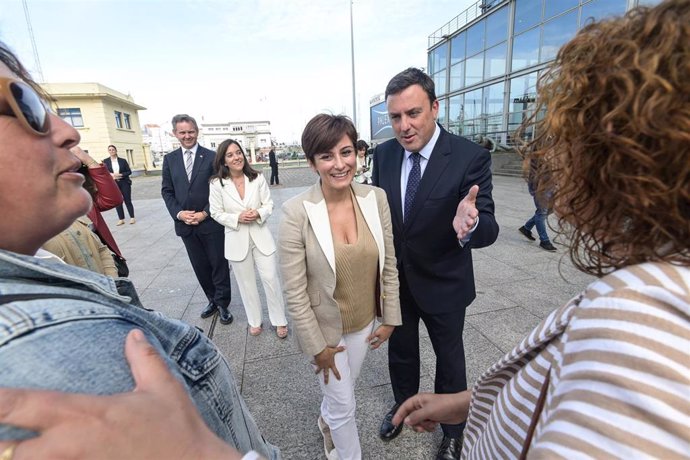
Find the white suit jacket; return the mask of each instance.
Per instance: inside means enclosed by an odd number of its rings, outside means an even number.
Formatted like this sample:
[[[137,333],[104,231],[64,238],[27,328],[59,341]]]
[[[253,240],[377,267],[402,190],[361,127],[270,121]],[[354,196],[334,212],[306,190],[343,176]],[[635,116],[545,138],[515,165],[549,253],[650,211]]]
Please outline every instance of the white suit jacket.
[[[225,227],[225,257],[230,261],[243,261],[248,253],[250,236],[258,250],[265,255],[270,255],[276,251],[276,245],[269,229],[263,225],[272,212],[273,208],[273,202],[271,198],[269,188],[263,175],[259,174],[252,182],[244,175],[245,187],[244,199],[241,198],[231,179],[225,179],[221,182],[218,178],[210,182],[209,204],[211,217]],[[260,217],[254,222],[247,224],[239,224],[239,213],[249,209],[256,209]]]

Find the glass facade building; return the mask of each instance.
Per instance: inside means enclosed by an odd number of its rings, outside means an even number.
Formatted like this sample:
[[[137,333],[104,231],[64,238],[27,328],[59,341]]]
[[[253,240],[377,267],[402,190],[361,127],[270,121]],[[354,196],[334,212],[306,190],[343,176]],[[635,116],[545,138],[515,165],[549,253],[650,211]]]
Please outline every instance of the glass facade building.
[[[440,106],[438,122],[451,132],[475,140],[480,136],[487,136],[504,146],[512,143],[511,135],[523,120],[530,115],[535,105],[537,79],[541,72],[555,57],[560,47],[574,36],[577,31],[589,22],[620,15],[638,5],[657,4],[660,0],[485,0],[478,2],[429,36],[428,73],[433,77]]]

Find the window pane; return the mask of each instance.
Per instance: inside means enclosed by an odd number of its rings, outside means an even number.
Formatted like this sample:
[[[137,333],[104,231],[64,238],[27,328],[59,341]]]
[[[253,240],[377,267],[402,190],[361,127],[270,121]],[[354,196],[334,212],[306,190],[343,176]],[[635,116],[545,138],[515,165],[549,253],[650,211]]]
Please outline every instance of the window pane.
[[[553,59],[562,45],[572,38],[575,34],[577,29],[577,15],[578,11],[576,10],[554,19],[544,24],[543,29],[541,54],[540,61],[543,62]]]
[[[466,51],[467,55],[472,55],[484,49],[485,27],[485,20],[482,20],[468,29],[467,32],[467,46]]]
[[[482,97],[482,89],[478,89],[464,94],[464,119],[468,120],[471,119],[478,118],[481,113]]]
[[[482,113],[487,114],[491,114],[502,113],[503,111],[504,90],[505,86],[504,82],[501,82],[484,88],[484,92],[483,109]]]
[[[484,53],[480,53],[476,55],[467,59],[466,63],[465,76],[465,86],[480,82],[483,78],[484,57]]]
[[[539,44],[541,28],[536,27],[515,37],[513,41],[512,70],[514,71],[529,66],[533,65],[538,63],[539,53]]]
[[[581,27],[591,22],[600,20],[608,17],[622,15],[625,13],[626,7],[626,0],[594,0],[582,6],[581,19]]]
[[[448,46],[447,42],[432,51],[432,57],[433,61],[431,70],[434,74],[446,68],[447,64],[447,54]]]
[[[446,86],[446,71],[442,69],[442,71],[434,75],[433,78],[435,86],[435,91],[437,96],[439,96],[447,93]]]
[[[517,34],[537,24],[541,21],[541,16],[542,0],[517,0],[515,13],[514,28],[514,34]]]
[[[440,99],[439,102],[439,109],[437,121],[442,126],[446,127],[446,113],[447,99]]]
[[[463,95],[458,95],[450,98],[449,103],[449,131],[457,135],[461,135],[461,127],[463,115],[463,108],[462,103],[463,99]]]
[[[504,7],[499,10],[491,14],[486,20],[487,21],[486,28],[486,48],[506,40],[507,39],[508,19],[508,14],[509,10],[508,7]]]
[[[507,42],[487,50],[485,54],[485,60],[484,79],[488,79],[494,77],[505,74],[506,62],[506,58]]]
[[[509,109],[508,130],[511,132],[516,130],[522,122],[528,118],[535,105],[536,97],[537,72],[511,79],[510,84]]]
[[[451,41],[451,65],[455,64],[465,58],[465,51],[466,35],[464,32],[454,37]]]
[[[464,72],[465,62],[461,61],[451,67],[450,72],[450,92],[458,89],[464,86]]]
[[[558,14],[566,11],[570,9],[578,6],[579,2],[578,0],[564,0],[552,1],[546,0],[544,7],[544,20],[547,20]]]

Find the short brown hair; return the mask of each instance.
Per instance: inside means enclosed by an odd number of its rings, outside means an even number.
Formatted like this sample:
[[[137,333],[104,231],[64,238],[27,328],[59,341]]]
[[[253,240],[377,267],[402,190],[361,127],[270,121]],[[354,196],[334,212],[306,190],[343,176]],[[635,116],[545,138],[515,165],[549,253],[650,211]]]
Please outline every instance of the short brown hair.
[[[192,117],[186,114],[176,114],[172,119],[172,124],[173,132],[176,132],[176,128],[178,123],[183,122],[191,123],[194,127],[198,134],[199,130],[196,120]]]
[[[352,121],[347,116],[341,115],[318,114],[308,122],[303,131],[301,139],[302,148],[308,161],[314,164],[314,156],[319,153],[324,153],[330,150],[337,145],[341,138],[345,135],[352,141],[352,145],[355,146],[357,142],[357,131]]]
[[[536,128],[535,139],[522,147],[523,152],[529,152],[526,165],[531,157],[539,158],[539,190],[553,190],[552,204],[559,220],[559,229],[571,239],[570,256],[576,266],[586,272],[600,276],[611,270],[647,261],[660,261],[690,266],[690,117],[690,0],[668,0],[652,8],[636,8],[623,17],[587,25],[568,43],[561,48],[554,63],[539,80],[539,101],[535,114],[522,129]]]

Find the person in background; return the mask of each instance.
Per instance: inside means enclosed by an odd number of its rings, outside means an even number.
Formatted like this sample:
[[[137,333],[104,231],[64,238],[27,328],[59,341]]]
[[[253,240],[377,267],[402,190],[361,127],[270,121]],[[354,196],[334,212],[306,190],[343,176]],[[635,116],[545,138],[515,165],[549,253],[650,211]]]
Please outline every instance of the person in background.
[[[167,458],[241,459],[257,459],[259,454],[271,460],[280,459],[280,452],[264,440],[238,392],[231,369],[213,343],[193,326],[145,309],[139,302],[132,282],[126,279],[115,280],[87,270],[43,258],[42,245],[88,211],[92,202],[79,169],[87,157],[70,152],[81,140],[77,131],[59,117],[47,111],[40,88],[10,50],[0,43],[0,135],[5,141],[0,144],[0,208],[4,218],[0,220],[0,378],[0,459],[11,460],[53,458]],[[31,403],[31,393],[20,388],[42,390],[43,401]],[[126,394],[93,399],[95,395],[111,395]]]
[[[130,217],[130,224],[135,224],[134,210],[131,197],[131,170],[127,160],[118,157],[117,152],[117,148],[113,145],[108,146],[109,157],[103,160],[103,162],[118,186],[123,197],[124,204],[126,205],[128,213]],[[116,225],[120,226],[124,224],[124,211],[121,203],[116,208],[119,220]]]
[[[66,263],[87,269],[114,278],[118,276],[118,272],[112,253],[91,229],[92,223],[85,215],[78,218],[64,231],[47,241],[41,248],[56,256]]]
[[[319,176],[318,183],[284,203],[279,232],[280,262],[288,308],[301,349],[313,361],[323,398],[317,423],[323,437],[325,454],[328,459],[352,460],[361,458],[361,450],[355,417],[355,384],[368,349],[377,349],[401,322],[398,295],[398,283],[390,215],[385,195],[381,189],[353,182],[356,166],[356,129],[348,117],[319,114],[308,122],[302,134],[302,146],[310,166]],[[382,324],[374,326],[377,315]]]
[[[214,152],[198,145],[198,126],[194,118],[185,114],[177,114],[172,119],[173,132],[180,143],[181,147],[166,155],[163,160],[161,193],[170,214],[174,221],[176,234],[182,239],[195,274],[208,300],[208,305],[201,311],[200,318],[208,318],[218,311],[221,324],[231,324],[234,318],[229,309],[231,294],[230,274],[227,260],[223,257],[224,245],[224,227],[210,218],[209,201],[209,180],[213,173]]]
[[[129,268],[106,222],[101,213],[122,204],[123,198],[119,188],[104,164],[96,162],[86,151],[75,145],[70,151],[83,163],[80,171],[85,177],[84,187],[91,195],[93,204],[87,215],[93,226],[93,230],[113,254],[119,277],[127,277],[129,273]]]
[[[269,163],[271,170],[270,185],[279,185],[278,168],[278,164],[275,152],[272,148],[269,152]]]
[[[405,401],[392,423],[404,422],[420,431],[433,429],[437,423],[457,423],[468,420],[462,454],[465,459],[506,458],[687,458],[690,452],[690,353],[690,109],[690,0],[667,0],[651,8],[639,7],[620,17],[586,25],[562,49],[538,82],[536,115],[522,129],[538,135],[521,149],[526,153],[525,170],[533,157],[538,160],[538,193],[553,191],[551,200],[561,231],[566,234],[572,263],[584,272],[601,277],[565,305],[552,311],[528,336],[480,377],[473,389],[455,394],[419,394]]]
[[[248,164],[246,156],[240,144],[234,140],[228,138],[219,145],[213,165],[215,173],[210,180],[209,204],[211,217],[225,227],[225,257],[229,260],[236,278],[249,325],[249,335],[256,336],[262,332],[262,309],[256,280],[255,269],[258,271],[264,288],[271,324],[276,327],[276,335],[282,339],[287,337],[288,333],[284,302],[278,274],[275,242],[266,223],[273,210],[273,203],[265,177]]]
[[[368,146],[365,140],[358,140],[356,145],[357,153],[356,163],[357,167],[354,180],[358,183],[363,184],[369,184],[371,175],[370,168],[367,159],[367,152]]]
[[[538,194],[537,193],[539,179],[537,175],[538,166],[535,159],[533,158],[529,160],[529,169],[527,177],[528,186],[528,190],[533,199],[536,210],[533,216],[521,227],[517,230],[530,241],[536,241],[530,229],[536,226],[537,231],[540,241],[539,246],[543,249],[552,252],[558,251],[551,242],[547,232],[546,225],[547,217],[551,210],[548,208],[552,193],[549,189]]]
[[[470,141],[450,133],[436,123],[439,107],[432,78],[417,68],[409,68],[392,78],[385,90],[388,112],[396,137],[378,146],[374,158],[373,183],[386,191],[391,211],[400,283],[400,299],[403,325],[395,330],[389,344],[389,368],[395,403],[384,417],[379,432],[381,439],[391,440],[399,434],[403,426],[390,423],[399,405],[418,392],[420,374],[419,321],[424,322],[436,356],[435,392],[454,393],[467,388],[463,333],[466,310],[476,296],[473,269],[472,250],[489,246],[496,241],[499,230],[494,214],[492,191],[491,157],[488,151]],[[464,425],[442,424],[444,436],[436,456],[438,460],[459,459]]]

